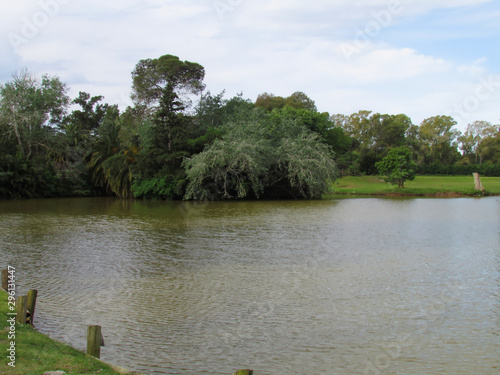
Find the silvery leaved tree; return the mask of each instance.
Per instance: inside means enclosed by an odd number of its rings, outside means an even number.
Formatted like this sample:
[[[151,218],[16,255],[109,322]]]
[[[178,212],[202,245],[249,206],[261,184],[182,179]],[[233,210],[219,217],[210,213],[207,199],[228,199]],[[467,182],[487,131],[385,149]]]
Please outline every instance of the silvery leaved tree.
[[[288,118],[284,118],[280,121],[271,121],[270,117],[257,108],[251,116],[245,119],[224,124],[223,135],[203,151],[184,161],[188,183],[185,199],[224,199],[249,197],[282,198],[317,198],[328,191],[331,184],[337,177],[337,168],[331,148],[320,140],[320,136],[299,123]]]
[[[25,69],[12,75],[12,80],[0,86],[0,121],[5,136],[14,140],[18,147],[18,151],[24,156],[29,159],[33,158],[37,153],[46,152],[50,147],[48,140],[55,126],[59,125],[62,121],[70,101],[67,95],[67,86],[59,78],[45,75],[39,80]]]
[[[40,80],[25,69],[12,75],[12,80],[0,86],[0,198],[18,198],[42,196],[53,196],[58,194],[59,186],[55,163],[61,147],[56,136],[57,129],[63,121],[69,101],[66,85],[58,78],[45,75]]]

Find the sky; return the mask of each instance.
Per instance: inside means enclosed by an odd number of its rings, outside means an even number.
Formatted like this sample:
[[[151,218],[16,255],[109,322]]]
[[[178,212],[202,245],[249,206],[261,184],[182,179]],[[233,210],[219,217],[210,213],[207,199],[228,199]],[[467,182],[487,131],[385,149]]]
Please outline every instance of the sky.
[[[206,70],[205,83],[209,92],[217,94],[224,90],[226,99],[242,92],[244,98],[255,100],[259,94],[266,92],[285,97],[300,90],[315,101],[319,111],[347,115],[363,110],[391,114],[407,114],[417,126],[425,119],[437,115],[450,115],[458,122],[457,129],[464,131],[468,123],[480,120],[500,124],[500,0],[192,0],[21,0],[0,2],[0,83],[8,82],[16,71],[27,69],[39,78],[44,74],[56,75],[68,84],[72,99],[81,91],[105,97],[104,101],[124,109],[131,104],[131,72],[140,60],[170,54],[202,65]]]

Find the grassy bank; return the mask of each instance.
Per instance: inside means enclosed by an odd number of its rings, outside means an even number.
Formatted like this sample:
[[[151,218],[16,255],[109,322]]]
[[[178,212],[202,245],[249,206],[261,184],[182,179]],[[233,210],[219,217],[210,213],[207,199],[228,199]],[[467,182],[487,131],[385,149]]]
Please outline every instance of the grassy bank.
[[[8,339],[9,332],[7,295],[4,291],[0,289],[0,321],[2,322],[0,326],[0,351],[2,354],[0,357],[0,374],[11,375],[40,375],[47,371],[64,371],[68,374],[89,374],[112,375],[119,374],[122,372],[116,372],[108,365],[90,356],[67,345],[53,340],[37,331],[31,327],[26,325],[16,325],[15,339]],[[8,365],[10,361],[7,357],[11,341],[15,341],[15,368]]]
[[[472,175],[470,176],[417,176],[414,181],[408,181],[405,188],[399,188],[383,181],[383,177],[373,176],[344,177],[337,180],[333,185],[334,194],[378,195],[399,195],[422,196],[481,196],[483,193],[474,190],[474,180]],[[481,177],[481,181],[487,195],[500,195],[500,177]]]

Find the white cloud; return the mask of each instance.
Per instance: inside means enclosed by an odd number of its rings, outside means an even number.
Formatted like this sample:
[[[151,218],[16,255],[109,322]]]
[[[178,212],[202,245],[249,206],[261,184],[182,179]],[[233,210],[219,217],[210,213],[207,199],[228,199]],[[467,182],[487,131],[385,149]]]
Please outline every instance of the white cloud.
[[[358,30],[374,19],[374,12],[388,9],[391,0],[375,0],[341,1],[317,0],[306,3],[301,0],[243,0],[236,2],[221,1],[233,7],[221,18],[214,7],[214,1],[119,0],[99,1],[67,0],[45,26],[39,28],[37,35],[15,50],[4,39],[0,46],[3,57],[2,66],[10,72],[21,67],[15,64],[16,59],[21,59],[23,65],[40,75],[44,73],[57,74],[69,83],[75,96],[80,90],[105,96],[107,101],[127,104],[131,86],[130,73],[139,59],[159,57],[164,54],[174,54],[185,60],[198,62],[206,68],[206,84],[213,93],[225,89],[230,96],[242,91],[247,98],[255,99],[258,94],[267,91],[280,95],[288,95],[300,89],[315,100],[320,110],[335,113],[351,113],[364,108],[382,112],[406,113],[419,120],[449,108],[460,92],[465,96],[481,74],[487,74],[486,61],[492,60],[490,48],[472,60],[455,61],[440,56],[439,50],[431,53],[420,51],[413,45],[424,39],[432,44],[432,36],[422,29],[404,30],[405,46],[395,46],[386,41],[382,32],[372,38],[366,46],[348,60],[340,51],[341,43],[351,42]],[[387,27],[398,29],[409,19],[415,20],[436,9],[450,9],[463,6],[482,6],[487,0],[429,0],[401,0],[405,12],[395,15]],[[0,28],[4,35],[13,30],[20,33],[24,19],[31,19],[40,9],[39,1],[5,3],[0,4]],[[492,115],[484,102],[485,111],[479,110],[476,115]],[[447,22],[452,22],[454,16],[451,12]],[[472,16],[468,21],[472,26],[475,22]]]

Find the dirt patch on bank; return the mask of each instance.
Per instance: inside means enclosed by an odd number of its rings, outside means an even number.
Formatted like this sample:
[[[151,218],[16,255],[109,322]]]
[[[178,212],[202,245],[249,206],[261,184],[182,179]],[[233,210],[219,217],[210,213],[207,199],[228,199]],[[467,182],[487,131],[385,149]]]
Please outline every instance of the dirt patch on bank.
[[[454,192],[439,192],[437,193],[426,195],[427,196],[439,198],[455,198],[464,197],[473,196],[475,195],[471,195]]]

